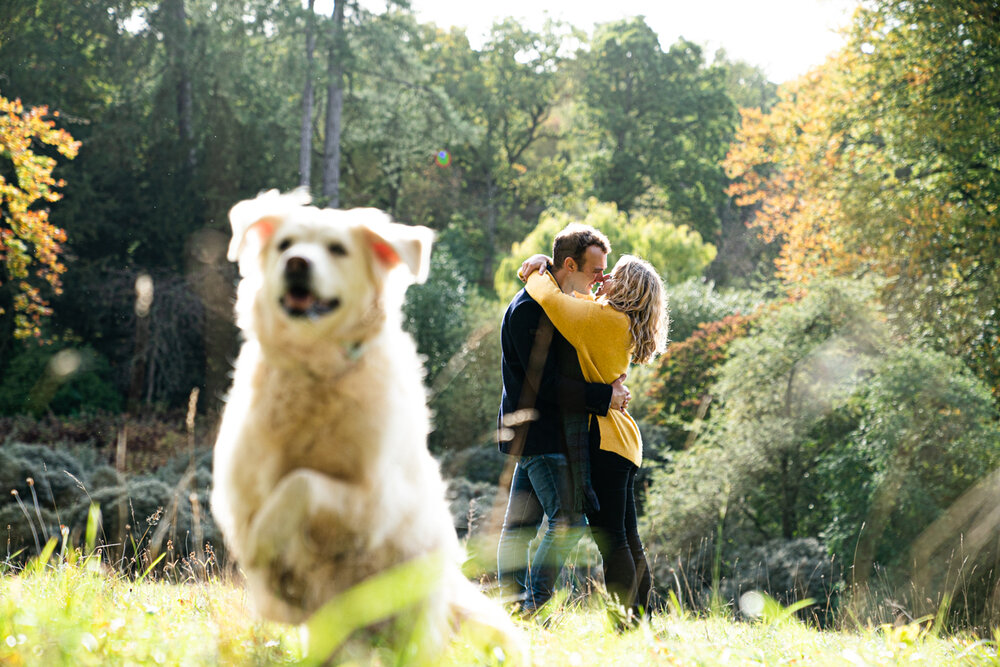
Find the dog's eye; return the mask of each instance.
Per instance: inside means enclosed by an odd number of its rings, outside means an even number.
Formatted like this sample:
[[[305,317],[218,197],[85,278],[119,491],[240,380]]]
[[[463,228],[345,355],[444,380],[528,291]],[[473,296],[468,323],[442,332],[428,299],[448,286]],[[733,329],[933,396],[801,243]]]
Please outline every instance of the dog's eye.
[[[282,240],[278,246],[278,250],[282,252],[288,249],[292,244],[291,239],[287,239]]]
[[[329,253],[335,256],[346,256],[347,252],[346,248],[340,242],[330,243],[327,247]]]

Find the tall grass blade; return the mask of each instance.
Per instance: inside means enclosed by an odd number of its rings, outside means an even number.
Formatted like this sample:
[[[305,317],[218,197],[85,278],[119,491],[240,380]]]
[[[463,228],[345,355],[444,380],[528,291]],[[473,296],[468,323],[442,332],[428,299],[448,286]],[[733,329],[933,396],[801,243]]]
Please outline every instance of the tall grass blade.
[[[786,607],[770,596],[763,595],[764,603],[761,617],[765,624],[772,625],[781,624],[794,619],[794,616],[798,611],[814,604],[815,600],[811,598],[807,598],[797,601]]]
[[[39,574],[44,571],[58,543],[58,539],[55,537],[51,537],[48,541],[38,557],[32,561],[30,568],[35,574]]]
[[[88,512],[88,516],[85,534],[85,554],[88,556],[93,553],[96,547],[97,532],[101,519],[101,512],[98,503],[91,503]]]
[[[161,553],[146,569],[136,580],[136,584],[141,583],[147,576],[156,566],[156,565],[166,557],[166,553]]]
[[[950,594],[944,593],[943,597],[935,615],[933,623],[928,632],[932,637],[938,637],[944,629],[950,611],[952,599]]]
[[[307,623],[308,645],[306,659],[303,664],[312,666],[324,664],[353,632],[389,618],[417,604],[428,597],[441,584],[442,558],[441,554],[432,554],[405,563],[368,579],[339,595],[316,612]]]

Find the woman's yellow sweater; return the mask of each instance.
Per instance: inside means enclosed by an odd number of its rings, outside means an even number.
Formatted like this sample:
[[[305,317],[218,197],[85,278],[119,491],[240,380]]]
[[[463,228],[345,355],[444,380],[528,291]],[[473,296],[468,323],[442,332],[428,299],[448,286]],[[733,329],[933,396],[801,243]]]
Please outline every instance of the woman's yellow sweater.
[[[576,349],[585,381],[610,384],[628,370],[631,359],[630,350],[632,343],[627,316],[608,305],[596,301],[592,295],[571,296],[563,293],[550,274],[542,275],[535,272],[527,279],[526,288],[529,295],[540,304],[555,327]],[[642,442],[637,424],[626,411],[610,409],[607,416],[598,416],[601,449],[619,454],[639,467],[642,460]]]

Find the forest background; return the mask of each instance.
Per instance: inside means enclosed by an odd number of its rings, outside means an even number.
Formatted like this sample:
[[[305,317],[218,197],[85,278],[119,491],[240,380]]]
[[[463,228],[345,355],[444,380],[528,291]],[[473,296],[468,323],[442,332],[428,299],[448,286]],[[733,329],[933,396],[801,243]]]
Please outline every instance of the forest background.
[[[1000,343],[997,225],[1000,182],[1000,6],[995,2],[867,1],[854,13],[845,47],[802,78],[776,86],[757,68],[682,40],[665,46],[641,17],[600,25],[589,33],[561,23],[534,32],[510,20],[497,23],[483,46],[473,49],[463,31],[420,24],[402,3],[377,14],[338,0],[329,16],[288,0],[134,0],[102,1],[9,0],[0,9],[0,518],[9,560],[35,552],[63,525],[81,531],[92,499],[104,506],[104,536],[120,548],[122,568],[140,568],[163,544],[177,570],[216,567],[226,556],[206,511],[212,437],[238,341],[231,317],[236,271],[225,259],[228,208],[263,189],[308,186],[320,206],[374,206],[437,231],[430,279],[407,294],[406,323],[423,355],[435,429],[429,443],[450,481],[457,529],[471,537],[483,536],[503,464],[493,441],[499,390],[499,316],[518,286],[514,268],[572,219],[596,225],[611,237],[613,261],[627,251],[651,260],[668,285],[672,321],[668,353],[629,379],[647,453],[640,481],[643,531],[660,589],[696,606],[733,604],[748,590],[763,590],[786,602],[807,597],[822,601],[811,613],[822,624],[849,615],[888,619],[942,612],[952,624],[985,630],[1000,621],[999,569]],[[577,556],[583,572],[595,556],[585,545]]]

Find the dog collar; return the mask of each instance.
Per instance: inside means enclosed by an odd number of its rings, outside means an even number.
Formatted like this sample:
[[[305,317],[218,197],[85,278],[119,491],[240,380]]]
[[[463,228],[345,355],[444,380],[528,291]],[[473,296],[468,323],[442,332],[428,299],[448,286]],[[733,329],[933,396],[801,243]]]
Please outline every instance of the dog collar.
[[[365,349],[365,344],[362,340],[357,342],[351,343],[344,346],[344,352],[347,359],[353,362],[357,362],[363,354]]]

